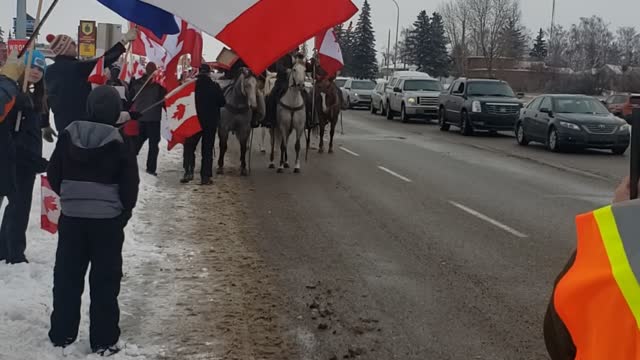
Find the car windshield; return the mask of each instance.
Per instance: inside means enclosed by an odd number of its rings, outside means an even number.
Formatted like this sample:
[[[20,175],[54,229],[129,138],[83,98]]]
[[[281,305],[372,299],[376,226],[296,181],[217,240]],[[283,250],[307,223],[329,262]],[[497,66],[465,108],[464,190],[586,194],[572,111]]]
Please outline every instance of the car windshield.
[[[467,94],[470,96],[484,96],[507,97],[515,97],[514,93],[510,86],[504,83],[500,82],[469,82],[468,85],[468,89]]]
[[[567,98],[553,98],[554,106],[554,112],[561,113],[593,114],[600,114],[604,115],[609,113],[608,109],[600,102],[595,99],[578,97],[574,98],[567,97]]]
[[[441,85],[439,81],[433,80],[406,80],[404,83],[404,91],[441,91]]]
[[[375,82],[369,81],[353,81],[352,84],[352,89],[359,90],[372,90],[375,88],[376,84]]]
[[[345,84],[347,80],[345,79],[336,79],[335,82],[336,85],[340,88],[344,87]]]

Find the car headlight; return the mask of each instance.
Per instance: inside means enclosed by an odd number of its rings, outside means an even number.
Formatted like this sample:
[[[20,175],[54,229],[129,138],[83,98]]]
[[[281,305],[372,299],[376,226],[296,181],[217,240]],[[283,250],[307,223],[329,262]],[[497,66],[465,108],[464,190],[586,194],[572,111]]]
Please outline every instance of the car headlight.
[[[472,104],[472,112],[477,113],[483,112],[482,111],[482,107],[480,101],[473,101]]]
[[[416,99],[414,98],[410,98],[407,100],[409,104],[414,104],[416,103]]]
[[[629,132],[631,128],[632,127],[628,124],[624,124],[620,126],[618,130],[620,132]]]
[[[354,96],[357,97],[360,95],[357,93],[355,93]]]
[[[569,122],[561,121],[559,122],[560,126],[561,126],[568,129],[579,131],[581,130],[579,126]]]

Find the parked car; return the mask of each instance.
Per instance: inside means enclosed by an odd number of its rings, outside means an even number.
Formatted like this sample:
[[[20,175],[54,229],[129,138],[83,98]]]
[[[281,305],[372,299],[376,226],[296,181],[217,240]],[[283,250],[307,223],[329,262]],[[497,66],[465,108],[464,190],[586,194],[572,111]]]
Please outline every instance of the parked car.
[[[372,97],[373,91],[376,86],[376,82],[371,80],[348,79],[345,84],[344,88],[346,95],[346,102],[349,106],[349,108],[360,107],[364,107],[369,108],[371,104]]]
[[[393,119],[395,114],[399,114],[401,121],[406,122],[414,118],[420,118],[429,120],[433,119],[437,119],[438,111],[438,98],[442,90],[442,85],[439,81],[423,73],[414,73],[412,74],[403,74],[399,76],[394,76],[385,95],[386,97],[386,107],[385,107],[387,119]]]
[[[451,125],[459,127],[462,135],[472,136],[477,129],[492,132],[512,130],[523,106],[522,102],[518,99],[507,82],[499,80],[485,79],[469,79],[463,78],[457,80],[451,85],[449,90],[441,95],[439,99],[439,122],[441,131],[448,131]]]
[[[373,91],[372,96],[371,107],[370,109],[372,114],[376,114],[380,110],[381,112],[384,106],[385,98],[385,89],[387,82],[385,81],[379,81]]]
[[[617,116],[622,118],[630,123],[632,114],[634,108],[640,109],[640,94],[619,94],[613,95],[606,99],[605,104],[610,112]]]
[[[592,97],[581,95],[543,95],[536,98],[522,110],[515,128],[517,142],[524,146],[533,141],[546,144],[549,149],[556,152],[569,147],[609,149],[615,154],[624,154],[630,144],[630,125],[624,120],[609,112],[607,108],[599,101]]]

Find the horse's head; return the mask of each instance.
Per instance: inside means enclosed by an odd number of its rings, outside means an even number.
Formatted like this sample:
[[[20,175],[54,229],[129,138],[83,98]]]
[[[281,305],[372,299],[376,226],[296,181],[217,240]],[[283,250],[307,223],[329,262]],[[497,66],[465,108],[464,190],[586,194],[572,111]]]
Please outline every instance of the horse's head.
[[[253,110],[257,110],[257,100],[256,96],[257,92],[257,79],[248,69],[244,69],[239,80],[241,87],[242,94],[248,99],[248,103],[249,107]]]
[[[302,63],[296,62],[293,67],[289,75],[289,87],[296,87],[300,89],[303,89],[305,85],[305,78],[306,68]]]

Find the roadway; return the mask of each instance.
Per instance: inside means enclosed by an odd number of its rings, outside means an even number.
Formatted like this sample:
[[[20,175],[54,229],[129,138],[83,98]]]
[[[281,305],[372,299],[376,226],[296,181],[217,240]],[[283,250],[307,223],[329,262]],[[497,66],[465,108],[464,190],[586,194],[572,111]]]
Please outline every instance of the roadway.
[[[574,216],[607,203],[618,180],[626,173],[628,158],[597,152],[551,154],[539,146],[519,147],[509,134],[468,138],[454,132],[442,133],[435,124],[404,124],[362,111],[349,111],[344,113],[344,135],[336,135],[335,154],[311,154],[300,175],[278,174],[266,168],[266,157],[254,153],[254,169],[248,181],[252,191],[242,196],[250,221],[262,231],[255,241],[263,259],[278,272],[278,283],[288,304],[289,329],[305,359],[337,359],[346,356],[371,359],[546,359],[541,325],[554,278],[567,259],[575,243]]]

